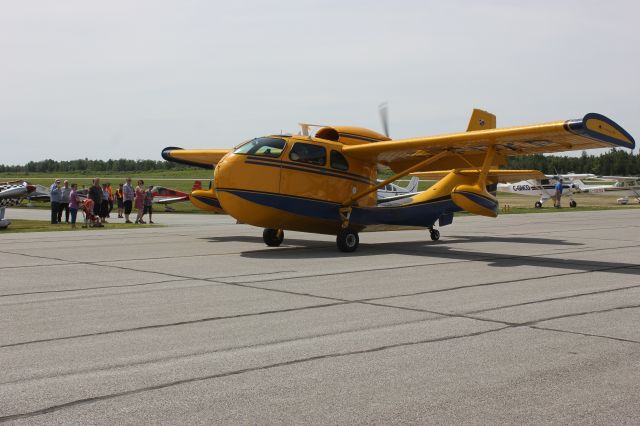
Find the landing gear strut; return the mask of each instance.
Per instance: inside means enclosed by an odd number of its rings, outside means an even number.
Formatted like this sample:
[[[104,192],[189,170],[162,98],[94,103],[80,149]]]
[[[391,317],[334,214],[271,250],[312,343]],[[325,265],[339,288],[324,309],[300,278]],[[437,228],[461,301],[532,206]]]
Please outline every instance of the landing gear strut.
[[[340,230],[337,236],[336,241],[338,249],[343,252],[354,252],[358,248],[359,244],[359,238],[358,233],[348,228]]]
[[[438,241],[440,237],[440,232],[436,229],[432,228],[429,228],[430,236],[431,240],[436,241]]]
[[[263,230],[263,239],[266,245],[272,247],[276,247],[280,245],[283,241],[284,237],[284,231],[281,229],[272,229],[268,228]]]

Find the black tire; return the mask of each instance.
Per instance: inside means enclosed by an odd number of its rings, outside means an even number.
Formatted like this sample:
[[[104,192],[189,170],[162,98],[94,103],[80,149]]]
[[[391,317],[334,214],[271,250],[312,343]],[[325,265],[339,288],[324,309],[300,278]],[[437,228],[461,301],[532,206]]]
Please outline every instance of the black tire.
[[[570,207],[573,208],[577,207],[577,202],[573,200],[571,200],[569,204]]]
[[[539,201],[537,201],[534,206],[536,208],[542,208],[542,203]]]
[[[270,229],[268,228],[263,230],[263,239],[266,245],[271,247],[275,247],[279,246],[283,242],[284,236],[284,230]]]
[[[434,229],[433,228],[430,232],[430,236],[431,240],[436,241],[438,241],[440,238],[440,233],[438,230]]]
[[[340,251],[345,252],[354,252],[358,248],[359,244],[359,238],[358,233],[350,229],[342,229],[338,234],[336,240],[337,246]]]

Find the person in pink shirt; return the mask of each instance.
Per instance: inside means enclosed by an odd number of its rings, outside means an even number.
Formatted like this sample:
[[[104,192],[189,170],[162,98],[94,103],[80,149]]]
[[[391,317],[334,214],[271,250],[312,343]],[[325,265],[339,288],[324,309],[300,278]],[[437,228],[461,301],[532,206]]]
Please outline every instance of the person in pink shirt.
[[[134,205],[137,211],[137,216],[135,224],[144,224],[147,222],[143,221],[144,209],[144,200],[145,196],[144,181],[140,179],[138,180],[138,184],[135,189]]]
[[[71,186],[71,191],[69,194],[69,204],[68,206],[71,219],[71,225],[72,229],[76,229],[76,222],[77,214],[79,206],[79,202],[80,202],[77,191],[77,184],[73,183]]]

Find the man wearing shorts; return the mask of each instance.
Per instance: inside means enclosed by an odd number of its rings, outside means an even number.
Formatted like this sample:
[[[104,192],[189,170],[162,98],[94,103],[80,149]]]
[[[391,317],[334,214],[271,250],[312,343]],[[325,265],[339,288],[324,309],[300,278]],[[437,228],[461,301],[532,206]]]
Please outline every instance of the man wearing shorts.
[[[123,186],[123,200],[125,219],[125,223],[132,223],[129,218],[132,210],[134,195],[134,191],[131,185],[131,178],[126,178],[126,182]]]

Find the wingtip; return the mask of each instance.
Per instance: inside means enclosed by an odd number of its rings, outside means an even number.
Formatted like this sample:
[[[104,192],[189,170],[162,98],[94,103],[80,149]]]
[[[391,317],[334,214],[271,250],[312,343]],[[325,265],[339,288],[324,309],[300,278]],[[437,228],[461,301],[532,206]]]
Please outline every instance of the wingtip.
[[[608,143],[615,146],[633,150],[636,147],[634,138],[623,128],[618,124],[609,118],[601,114],[592,112],[584,115],[583,119],[569,120],[565,122],[565,127],[571,132]]]
[[[183,148],[170,146],[163,149],[161,153],[162,158],[166,160],[167,161],[176,161],[170,156],[171,151],[180,150],[184,149]]]

